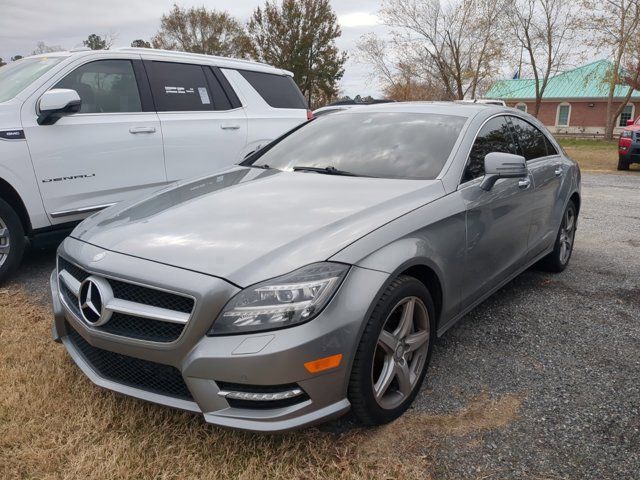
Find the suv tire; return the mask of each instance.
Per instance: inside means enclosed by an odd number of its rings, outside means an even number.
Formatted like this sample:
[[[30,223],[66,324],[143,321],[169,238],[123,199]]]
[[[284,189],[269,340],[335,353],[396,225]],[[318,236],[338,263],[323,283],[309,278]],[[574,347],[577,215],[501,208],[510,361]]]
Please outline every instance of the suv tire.
[[[22,259],[26,242],[23,225],[14,209],[5,201],[0,198],[0,284],[9,277],[18,266]]]

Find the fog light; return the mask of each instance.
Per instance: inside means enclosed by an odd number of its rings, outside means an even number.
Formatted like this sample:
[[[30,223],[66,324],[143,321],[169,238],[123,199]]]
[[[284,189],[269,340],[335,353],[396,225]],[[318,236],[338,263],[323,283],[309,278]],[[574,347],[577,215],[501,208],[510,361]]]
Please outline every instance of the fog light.
[[[230,399],[253,401],[274,401],[287,399],[299,396],[303,394],[303,391],[299,388],[293,388],[293,389],[276,392],[249,392],[225,390],[222,390],[217,394],[225,398]]]

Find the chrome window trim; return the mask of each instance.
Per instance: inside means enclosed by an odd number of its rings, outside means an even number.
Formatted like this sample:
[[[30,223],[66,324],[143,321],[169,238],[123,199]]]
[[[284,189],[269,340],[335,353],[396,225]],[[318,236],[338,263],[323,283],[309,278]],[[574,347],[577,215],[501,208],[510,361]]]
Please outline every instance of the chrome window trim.
[[[458,181],[458,186],[457,190],[460,190],[464,186],[473,182],[479,177],[469,180],[465,182],[461,182],[463,177],[467,162],[472,149],[479,133],[486,123],[495,118],[501,116],[518,118],[523,121],[527,122],[539,131],[553,144],[557,151],[557,153],[553,155],[548,155],[530,160],[526,161],[527,166],[528,164],[553,157],[559,157],[562,150],[554,139],[553,140],[543,131],[525,118],[519,115],[508,112],[500,112],[489,117],[478,127],[470,147],[466,154],[464,162],[464,167],[460,174]]]

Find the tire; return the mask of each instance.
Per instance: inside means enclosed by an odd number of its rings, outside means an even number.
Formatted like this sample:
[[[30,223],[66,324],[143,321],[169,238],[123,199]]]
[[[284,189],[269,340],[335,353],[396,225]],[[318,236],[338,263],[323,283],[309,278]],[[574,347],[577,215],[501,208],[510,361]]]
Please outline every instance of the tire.
[[[620,155],[619,154],[619,159],[617,167],[618,172],[619,171],[625,171],[629,170],[629,162],[626,160]]]
[[[574,202],[570,200],[563,215],[562,221],[555,242],[553,252],[546,257],[541,261],[541,265],[544,270],[555,273],[559,273],[565,270],[569,263],[572,253],[574,243],[577,220],[577,210]]]
[[[389,285],[377,302],[369,319],[358,347],[351,372],[348,393],[354,415],[364,425],[380,425],[396,419],[408,409],[418,393],[429,364],[435,338],[435,307],[429,291],[419,280],[408,276],[400,276]],[[409,315],[410,304],[413,304],[411,322],[403,322]]]
[[[24,228],[17,214],[11,206],[1,198],[0,201],[0,283],[3,283],[13,273],[20,263],[24,252],[25,244]]]

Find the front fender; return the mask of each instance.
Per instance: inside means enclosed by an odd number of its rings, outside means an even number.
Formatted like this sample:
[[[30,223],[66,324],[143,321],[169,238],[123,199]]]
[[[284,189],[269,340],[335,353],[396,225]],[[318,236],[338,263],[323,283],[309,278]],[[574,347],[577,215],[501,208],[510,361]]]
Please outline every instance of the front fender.
[[[46,214],[43,204],[38,185],[31,162],[30,154],[25,140],[0,140],[0,157],[2,161],[0,164],[0,178],[5,181],[15,190],[22,201],[27,211],[31,225],[33,229],[49,226],[50,222]]]
[[[428,267],[438,278],[442,294],[442,306],[440,324],[444,325],[459,312],[462,295],[461,287],[465,272],[466,238],[466,215],[464,202],[456,192],[415,210],[375,230],[336,254],[330,260],[353,264],[363,268],[389,273],[389,281],[408,269],[417,266]]]

